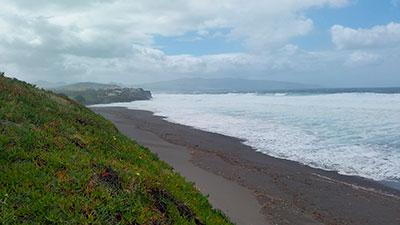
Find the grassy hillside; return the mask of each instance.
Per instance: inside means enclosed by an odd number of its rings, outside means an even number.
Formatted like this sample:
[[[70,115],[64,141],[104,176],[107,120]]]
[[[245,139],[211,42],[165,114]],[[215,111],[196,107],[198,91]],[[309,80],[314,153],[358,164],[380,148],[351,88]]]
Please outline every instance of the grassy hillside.
[[[72,91],[84,91],[89,89],[93,90],[112,89],[116,88],[120,88],[120,86],[113,84],[107,84],[91,82],[79,82],[81,83],[67,84],[69,85],[60,86],[56,88],[57,90]]]
[[[81,91],[75,91],[55,90],[56,93],[60,93],[66,95],[72,99],[76,100],[82,104],[88,105],[99,104],[106,104],[116,102],[130,102],[140,100],[151,100],[152,96],[150,91],[146,91],[140,88],[118,88],[114,89],[100,89],[96,90],[92,89]]]
[[[86,105],[99,104],[105,104],[115,102],[128,102],[140,100],[148,100],[152,98],[151,91],[146,91],[140,88],[124,88],[117,85],[86,82],[84,83],[77,83],[63,86],[53,89],[54,92],[64,94],[73,99],[81,103]]]
[[[202,196],[193,186],[173,171],[170,166],[158,160],[156,156],[118,132],[111,123],[76,102],[44,90],[40,90],[29,84],[5,77],[0,75],[0,224],[176,224],[231,224],[221,213],[212,209],[206,197]]]

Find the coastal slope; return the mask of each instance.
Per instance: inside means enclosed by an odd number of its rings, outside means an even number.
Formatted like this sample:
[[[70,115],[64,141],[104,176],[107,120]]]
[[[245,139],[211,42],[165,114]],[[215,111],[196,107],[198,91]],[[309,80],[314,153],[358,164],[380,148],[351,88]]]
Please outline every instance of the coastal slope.
[[[8,78],[1,74],[0,79],[0,224],[25,224],[29,223],[40,224],[231,224],[222,213],[213,209],[206,198],[192,184],[187,182],[170,167],[147,149],[119,133],[112,123],[78,103],[63,96],[39,89],[27,83]]]
[[[140,88],[128,88],[113,84],[107,84],[88,82],[82,82],[58,87],[51,90],[57,93],[63,94],[81,103],[86,105],[99,104],[104,104],[118,102],[128,102],[140,100],[150,100],[152,96],[151,92]]]

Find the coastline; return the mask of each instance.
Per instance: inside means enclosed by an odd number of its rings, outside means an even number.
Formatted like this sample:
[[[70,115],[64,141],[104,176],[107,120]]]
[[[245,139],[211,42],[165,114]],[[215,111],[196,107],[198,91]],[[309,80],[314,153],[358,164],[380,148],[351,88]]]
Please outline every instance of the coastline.
[[[400,224],[400,192],[377,182],[359,177],[341,175],[337,173],[309,167],[296,162],[275,158],[258,152],[246,145],[239,139],[195,129],[187,126],[171,123],[158,116],[154,116],[152,112],[128,109],[120,107],[106,107],[102,108],[90,107],[94,111],[102,115],[113,122],[121,132],[158,154],[160,158],[170,164],[179,172],[189,180],[194,182],[203,193],[210,193],[210,202],[216,207],[222,210],[235,222],[239,224],[269,224],[258,215],[259,210],[271,224]],[[216,193],[225,193],[225,200],[215,199]],[[231,201],[236,201],[237,205],[231,204]],[[233,200],[228,196],[235,196]]]

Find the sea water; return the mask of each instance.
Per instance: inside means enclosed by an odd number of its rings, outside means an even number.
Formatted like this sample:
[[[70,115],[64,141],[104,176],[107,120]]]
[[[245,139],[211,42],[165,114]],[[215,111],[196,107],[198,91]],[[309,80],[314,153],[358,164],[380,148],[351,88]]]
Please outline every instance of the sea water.
[[[345,175],[355,175],[382,181],[400,181],[400,94],[392,93],[327,93],[307,94],[303,93],[295,94],[277,93],[257,94],[156,94],[151,101],[139,101],[128,103],[117,103],[112,105],[144,110],[153,111],[156,115],[165,116],[168,121],[187,125],[204,130],[219,133],[244,139],[245,143],[266,154],[279,158],[293,160],[310,166],[327,170],[333,170]]]

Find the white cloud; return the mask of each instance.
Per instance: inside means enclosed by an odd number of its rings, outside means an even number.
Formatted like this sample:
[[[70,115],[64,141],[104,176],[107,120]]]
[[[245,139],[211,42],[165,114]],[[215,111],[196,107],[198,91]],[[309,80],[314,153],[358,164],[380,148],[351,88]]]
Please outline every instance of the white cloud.
[[[364,66],[373,64],[378,63],[382,59],[380,55],[373,53],[366,52],[360,51],[356,51],[351,54],[350,55],[349,59],[346,61],[345,65],[350,66]]]
[[[332,6],[336,7],[345,5],[348,0],[309,0],[305,1],[285,0],[277,2],[272,0],[265,1],[223,0],[218,1],[206,0],[201,1],[193,0],[182,0],[168,1],[156,0],[150,1],[146,0],[136,1],[121,0],[105,1],[98,0],[82,1],[54,1],[50,3],[41,0],[34,3],[26,0],[6,0],[1,4],[6,6],[8,12],[13,12],[27,21],[40,17],[48,23],[56,26],[78,39],[88,43],[106,35],[118,35],[137,42],[150,44],[153,34],[168,36],[177,36],[189,31],[198,31],[205,32],[210,29],[223,28],[231,29],[230,37],[236,39],[242,39],[248,46],[260,48],[270,47],[278,44],[283,45],[289,38],[307,34],[313,27],[313,21],[303,16],[303,11],[312,7]]]
[[[182,55],[167,55],[162,50],[134,44],[132,53],[127,57],[116,59],[69,56],[66,59],[69,70],[79,71],[87,79],[92,79],[107,80],[112,73],[115,79],[123,82],[129,81],[132,73],[140,80],[144,82],[154,79],[175,79],[189,76],[216,77],[248,77],[255,76],[259,78],[265,74],[288,73],[306,72],[322,70],[326,65],[335,61],[336,59],[327,53],[308,52],[300,50],[297,46],[292,45],[288,45],[276,50],[256,55],[251,53],[237,53],[206,55],[202,56]]]
[[[377,48],[383,48],[397,46],[400,44],[400,23],[395,23],[393,22],[386,25],[380,25],[367,29],[355,29],[338,25],[334,25],[331,29],[331,34],[333,43],[340,49],[354,49]]]
[[[400,5],[400,0],[391,0],[391,4],[396,7],[399,7]]]
[[[40,0],[0,0],[0,68],[21,78],[33,81],[41,79],[51,80],[82,81],[88,80],[105,82],[112,81],[119,81],[128,83],[170,79],[192,76],[217,77],[235,76],[242,77],[263,78],[267,75],[284,74],[293,77],[297,74],[324,74],[337,69],[345,63],[356,64],[362,62],[370,65],[374,59],[374,55],[385,55],[372,51],[359,51],[367,53],[350,53],[343,50],[320,52],[303,51],[300,47],[290,44],[293,38],[306,35],[314,28],[314,22],[304,13],[310,9],[329,7],[343,7],[352,0],[280,0],[251,1],[239,0],[176,0],[172,1],[158,0],[86,0],[56,0],[52,1]],[[159,36],[184,39],[187,32],[198,35],[199,39],[215,38],[231,40],[244,46],[244,52],[194,56],[189,54],[169,55],[157,48],[154,37]],[[362,44],[368,30],[356,29],[336,26],[331,30],[339,49],[380,46],[375,44],[364,43],[357,47],[348,40],[346,32],[350,31],[359,34]],[[397,24],[383,26],[385,40],[394,45],[394,31]],[[370,38],[376,43],[378,38]]]
[[[285,63],[258,60],[266,57],[253,57],[254,54],[260,55],[274,52],[286,45],[291,38],[307,34],[313,27],[313,20],[304,16],[304,11],[314,7],[340,7],[346,5],[350,0],[309,0],[305,1],[289,0],[276,1],[272,0],[261,1],[227,0],[214,1],[210,0],[176,0],[172,1],[156,0],[139,0],[135,1],[123,0],[61,0],[53,1],[39,0],[35,1],[25,0],[1,0],[0,17],[0,44],[2,65],[0,69],[22,74],[31,79],[71,79],[91,77],[115,71],[123,76],[130,75],[132,80],[138,80],[136,74],[152,74],[158,69],[160,73],[167,71],[171,73],[190,73],[197,75],[219,71],[219,73],[232,73],[234,69],[244,71],[243,66],[281,68]],[[154,48],[154,35],[178,37],[188,32],[198,33],[203,38],[214,36],[235,40],[247,47],[249,53],[221,54],[197,57],[188,55],[168,56],[163,52]],[[254,62],[249,65],[249,56]],[[218,29],[223,29],[227,31],[222,33]],[[269,63],[274,66],[265,66]]]

